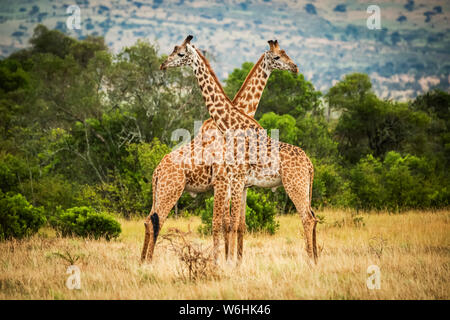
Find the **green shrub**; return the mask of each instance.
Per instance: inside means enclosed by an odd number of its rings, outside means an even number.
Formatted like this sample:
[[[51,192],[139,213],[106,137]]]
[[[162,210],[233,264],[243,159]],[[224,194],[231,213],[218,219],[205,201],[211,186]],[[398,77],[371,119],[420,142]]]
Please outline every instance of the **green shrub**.
[[[38,231],[41,226],[46,222],[42,208],[33,207],[26,199],[25,197],[20,194],[11,194],[13,193],[3,194],[0,190],[0,240],[3,240],[13,238],[22,238],[28,236],[30,236]]]
[[[201,210],[200,211],[200,216],[202,223],[202,224],[198,229],[199,233],[207,235],[212,233],[212,224],[213,210],[214,198],[213,196],[205,200],[205,208]]]
[[[353,205],[358,209],[375,209],[379,210],[386,209],[395,211],[413,208],[421,209],[422,208],[444,206],[447,202],[443,197],[448,196],[448,193],[445,182],[440,182],[440,178],[435,175],[435,163],[424,157],[418,157],[410,155],[401,156],[399,153],[392,151],[387,153],[383,162],[370,155],[360,160],[358,164],[351,171],[350,177],[351,183],[351,189],[354,194]]]
[[[349,185],[340,174],[344,170],[336,164],[318,163],[317,160],[314,166],[314,173],[312,205],[314,207],[325,207],[329,206],[334,207],[348,207],[351,200],[351,195]]]
[[[122,158],[118,169],[110,172],[106,183],[91,186],[87,185],[78,193],[77,198],[79,204],[91,206],[101,211],[107,211],[119,213],[126,218],[148,214],[151,208],[152,202],[152,176],[155,169],[165,154],[169,153],[170,149],[156,138],[151,143],[127,144],[126,149],[127,155]]]
[[[273,235],[279,227],[279,223],[275,220],[276,210],[276,203],[268,201],[267,196],[261,193],[249,189],[247,193],[246,222],[247,230],[251,232],[266,232]],[[199,232],[203,234],[211,234],[212,230],[212,222],[214,198],[210,196],[205,203],[205,209],[200,211],[200,216],[203,224],[199,228]]]
[[[6,193],[10,191],[16,192],[20,192],[19,186],[20,182],[29,179],[30,174],[34,172],[35,168],[28,168],[27,164],[25,160],[17,156],[7,153],[0,152],[0,190]]]
[[[109,240],[118,237],[121,232],[121,228],[120,223],[115,220],[112,216],[104,213],[98,213],[93,208],[82,206],[84,207],[74,207],[61,212],[50,220],[51,225],[64,236],[69,236],[92,237],[96,239],[103,237]]]
[[[384,190],[382,183],[382,177],[383,167],[379,160],[370,155],[365,158],[361,159],[357,165],[351,170],[351,188],[355,196],[352,201],[353,208],[361,209],[382,209],[385,204],[386,190]]]
[[[81,187],[74,182],[66,179],[61,175],[47,175],[35,180],[32,185],[30,183],[26,183],[20,186],[29,200],[33,199],[35,205],[44,207],[47,214],[48,215],[55,212],[56,208],[60,206],[64,209],[79,205],[76,197]]]

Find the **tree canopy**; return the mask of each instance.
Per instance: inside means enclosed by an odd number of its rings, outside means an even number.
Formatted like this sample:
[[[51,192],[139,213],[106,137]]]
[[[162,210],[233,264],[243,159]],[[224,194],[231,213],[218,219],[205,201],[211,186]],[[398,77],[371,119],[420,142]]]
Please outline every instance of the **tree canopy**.
[[[87,206],[128,216],[147,214],[152,204],[151,177],[154,169],[162,158],[178,142],[170,141],[174,129],[184,128],[193,133],[195,120],[206,121],[208,114],[193,74],[188,69],[171,69],[164,74],[158,68],[165,56],[160,55],[155,44],[142,40],[114,55],[108,50],[102,38],[89,36],[79,41],[72,38],[38,24],[30,41],[30,47],[16,52],[0,61],[0,192],[11,200],[19,193],[32,205],[44,207],[47,215],[71,208]],[[359,73],[349,74],[331,88],[325,96],[301,75],[294,75],[286,71],[274,71],[270,77],[261,99],[256,117],[266,130],[278,129],[280,140],[303,148],[315,165],[313,200],[314,207],[329,206],[394,210],[448,206],[450,195],[448,166],[450,162],[450,94],[435,89],[407,102],[383,100],[373,92],[370,77]],[[268,190],[257,189],[253,198],[273,202],[279,212],[288,212],[295,209],[281,187],[274,193]],[[232,99],[254,64],[247,62],[234,70],[225,81],[225,92]],[[200,214],[205,208],[205,201],[210,195],[202,195],[194,199],[185,193],[178,202],[179,210]],[[324,116],[323,98],[339,117],[331,120]]]

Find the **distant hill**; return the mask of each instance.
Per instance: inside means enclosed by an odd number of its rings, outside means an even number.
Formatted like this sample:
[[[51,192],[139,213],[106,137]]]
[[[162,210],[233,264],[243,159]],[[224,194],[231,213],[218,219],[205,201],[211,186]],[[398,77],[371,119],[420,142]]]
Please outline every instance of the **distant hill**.
[[[370,14],[366,12],[368,4],[339,1],[272,1],[268,0],[226,1],[226,5],[219,1],[164,1],[160,0],[146,1],[110,0],[32,1],[20,0],[15,1],[2,1],[0,8],[0,54],[5,57],[15,50],[26,46],[36,24],[42,23],[78,38],[91,34],[104,36],[107,44],[115,52],[141,38],[157,41],[161,53],[167,53],[188,34],[194,34],[194,43],[199,47],[206,50],[215,58],[212,64],[220,78],[224,79],[235,68],[240,67],[244,61],[256,61],[262,52],[268,48],[266,41],[270,39],[278,39],[282,48],[298,63],[300,70],[318,89],[325,91],[344,75],[354,71],[368,73],[379,96],[386,98],[403,99],[411,98],[434,87],[450,91],[450,42],[449,23],[450,1],[419,1],[407,0],[403,2],[377,1],[381,11],[381,30],[369,30],[365,23]],[[66,30],[66,8],[75,3],[81,8],[81,30]]]

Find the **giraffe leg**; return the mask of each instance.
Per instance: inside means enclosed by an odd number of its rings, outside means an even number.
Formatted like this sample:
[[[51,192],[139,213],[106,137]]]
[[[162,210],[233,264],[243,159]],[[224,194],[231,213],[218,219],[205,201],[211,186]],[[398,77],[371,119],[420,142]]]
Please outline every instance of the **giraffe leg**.
[[[228,194],[227,192],[227,196],[224,202],[224,206],[222,216],[222,230],[224,238],[225,259],[228,260],[229,256],[230,246],[230,227],[231,229],[230,220],[230,214],[229,199]]]
[[[146,218],[144,222],[145,230],[145,234],[144,245],[142,251],[141,257],[141,261],[146,261],[151,262],[153,255],[154,249],[157,239],[158,235],[163,223],[161,223],[160,216],[157,212],[153,212]]]
[[[236,240],[240,221],[240,217],[242,213],[243,197],[244,187],[245,183],[245,179],[241,178],[233,181],[232,186],[232,196],[231,201],[232,205],[231,210],[231,228],[229,228],[230,237],[229,235],[230,243],[230,258],[233,259],[236,245]]]
[[[246,216],[246,206],[247,192],[247,188],[244,188],[244,191],[242,196],[241,213],[239,219],[239,224],[237,234],[238,243],[237,246],[237,254],[238,264],[241,260],[243,255],[243,240],[246,229],[246,224],[245,220]]]
[[[310,210],[314,218],[313,236],[313,244],[312,242],[313,247],[314,259],[317,264],[318,256],[317,248],[316,237],[316,229],[318,220],[317,219],[315,216],[314,211],[313,213],[312,209]]]
[[[310,208],[310,201],[309,194],[310,190],[309,185],[309,176],[306,172],[302,174],[301,170],[284,170],[282,176],[283,184],[288,195],[293,202],[301,218],[304,229],[307,255],[317,263],[317,250],[315,247],[315,229],[317,221]]]
[[[152,185],[156,189],[154,193],[154,203],[150,215],[146,218],[144,223],[145,229],[145,234],[144,243],[141,255],[141,260],[144,261],[146,260],[150,262],[152,260],[154,249],[158,235],[169,213],[180,197],[185,187],[185,178],[182,169],[176,169],[172,170],[167,170],[167,172],[160,172],[158,178],[157,185]]]
[[[226,230],[229,226],[229,218],[225,217],[228,215],[229,209],[228,183],[226,183],[226,180],[219,180],[215,182],[214,189],[214,196],[213,219],[212,223],[213,243],[213,251],[214,259],[217,261],[219,255],[220,233],[225,234],[225,240],[226,256],[228,253],[228,239]]]

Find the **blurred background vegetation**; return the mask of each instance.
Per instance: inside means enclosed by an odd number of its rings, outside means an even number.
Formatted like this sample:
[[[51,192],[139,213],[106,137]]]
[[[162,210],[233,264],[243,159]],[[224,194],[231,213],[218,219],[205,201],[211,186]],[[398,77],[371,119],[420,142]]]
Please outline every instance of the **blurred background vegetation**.
[[[82,40],[75,40],[58,31],[38,25],[27,49],[20,50],[0,61],[0,196],[6,203],[20,193],[27,205],[43,209],[47,218],[74,207],[87,207],[128,217],[148,215],[152,204],[151,182],[152,172],[159,162],[178,142],[171,141],[172,130],[185,127],[193,134],[194,120],[205,120],[209,117],[195,79],[188,69],[175,69],[162,73],[158,68],[163,59],[155,45],[145,41],[140,41],[116,54],[109,53],[102,37],[88,37]],[[313,191],[313,207],[347,207],[359,210],[388,210],[394,212],[408,209],[437,208],[448,207],[450,198],[449,169],[450,153],[450,95],[444,91],[433,90],[407,102],[382,100],[373,93],[369,76],[358,73],[348,74],[324,95],[301,75],[293,75],[288,72],[275,71],[270,77],[255,117],[265,129],[280,129],[280,140],[303,148],[316,167]],[[266,212],[283,214],[296,211],[282,188],[275,191],[254,188],[250,197],[270,202],[274,209],[258,209],[258,200],[250,209],[257,216]],[[195,214],[205,216],[212,192],[193,198],[184,193],[177,205],[177,215]],[[246,62],[225,80],[225,91],[231,99],[243,82],[253,63]]]

